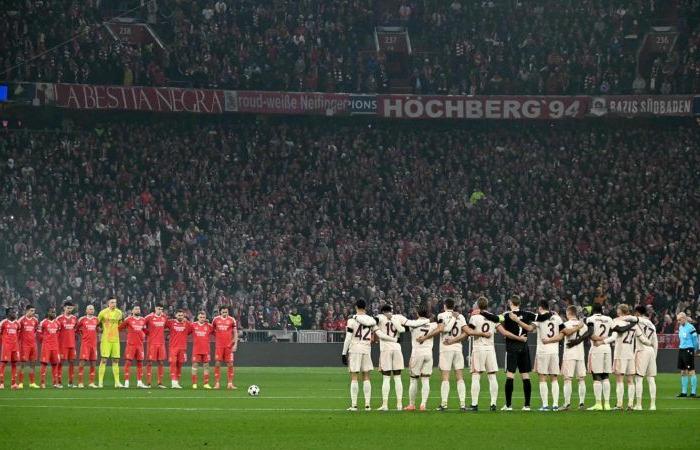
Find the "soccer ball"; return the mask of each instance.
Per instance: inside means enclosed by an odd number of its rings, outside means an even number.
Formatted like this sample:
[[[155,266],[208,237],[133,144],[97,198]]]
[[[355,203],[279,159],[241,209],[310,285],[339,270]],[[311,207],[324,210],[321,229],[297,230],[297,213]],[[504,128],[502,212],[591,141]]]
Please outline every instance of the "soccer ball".
[[[249,385],[248,391],[247,391],[250,396],[258,396],[260,392],[260,388],[256,385],[251,385],[250,387]]]

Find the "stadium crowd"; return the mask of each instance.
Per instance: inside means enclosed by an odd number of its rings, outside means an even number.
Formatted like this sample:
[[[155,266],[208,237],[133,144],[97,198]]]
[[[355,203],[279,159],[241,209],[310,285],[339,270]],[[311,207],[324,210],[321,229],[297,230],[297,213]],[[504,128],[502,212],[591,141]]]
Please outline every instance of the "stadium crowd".
[[[651,21],[655,2],[628,0],[532,1],[506,0],[475,2],[373,2],[366,0],[277,2],[206,0],[191,1],[167,0],[143,2],[128,13],[150,24],[164,43],[164,50],[152,42],[144,45],[119,43],[99,23],[112,13],[106,1],[75,2],[10,0],[0,21],[0,68],[10,80],[149,85],[183,84],[192,86],[263,90],[373,92],[386,90],[389,84],[384,55],[374,53],[373,29],[377,25],[405,25],[410,29],[414,52],[407,74],[414,92],[451,94],[464,93],[568,94],[627,93],[700,93],[698,3],[691,0],[680,1],[679,40],[674,52],[656,61],[650,74],[637,76],[637,48]],[[44,52],[63,42],[70,42],[55,51]]]
[[[437,312],[447,296],[469,305],[483,292],[502,310],[509,294],[520,293],[526,306],[534,307],[540,299],[550,300],[554,308],[598,302],[611,309],[620,302],[648,305],[660,333],[673,333],[677,310],[700,318],[698,223],[700,151],[695,129],[680,127],[639,127],[592,124],[495,127],[481,124],[478,129],[390,125],[252,122],[236,124],[140,123],[113,121],[108,125],[64,131],[5,131],[0,144],[0,211],[0,298],[2,307],[59,307],[69,296],[82,312],[86,304],[100,305],[115,296],[124,308],[138,302],[148,312],[160,301],[172,312],[181,307],[192,313],[230,304],[243,329],[292,328],[291,315],[301,315],[301,329],[343,330],[355,298],[367,298],[372,314],[385,302],[393,302],[397,313],[411,314],[420,302]]]

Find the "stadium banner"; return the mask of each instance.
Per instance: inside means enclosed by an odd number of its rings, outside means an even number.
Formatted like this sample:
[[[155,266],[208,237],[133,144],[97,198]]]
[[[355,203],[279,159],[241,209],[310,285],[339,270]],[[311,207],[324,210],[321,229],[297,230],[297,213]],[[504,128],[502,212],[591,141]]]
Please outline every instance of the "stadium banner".
[[[693,97],[688,95],[629,95],[627,96],[603,96],[593,97],[591,104],[590,115],[598,117],[605,116],[632,117],[647,116],[691,116],[693,108]]]
[[[177,112],[222,114],[224,110],[224,94],[222,90],[216,90],[129,86],[111,86],[72,84],[55,84],[54,93],[55,97],[54,101],[56,106],[63,108],[91,110],[124,110],[158,112]]]
[[[582,118],[588,113],[590,97],[586,96],[428,96],[406,95],[378,95],[378,117],[405,119],[549,119]]]
[[[334,116],[341,116],[353,114],[373,114],[371,105],[375,95],[358,95],[327,93],[252,91],[225,91],[225,111],[232,112],[263,114],[319,115]]]

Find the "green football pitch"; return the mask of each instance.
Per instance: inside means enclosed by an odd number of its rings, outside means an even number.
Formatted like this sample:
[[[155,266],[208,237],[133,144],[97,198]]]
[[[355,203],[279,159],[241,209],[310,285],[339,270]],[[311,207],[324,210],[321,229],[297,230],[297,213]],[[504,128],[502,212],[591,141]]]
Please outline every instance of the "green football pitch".
[[[174,448],[190,447],[335,449],[340,448],[498,448],[698,448],[697,427],[700,420],[700,400],[674,398],[679,389],[679,375],[664,374],[658,377],[658,410],[638,412],[616,411],[522,412],[522,383],[516,378],[513,412],[488,412],[488,382],[482,377],[481,411],[474,413],[459,412],[453,385],[448,413],[432,411],[439,404],[439,376],[433,374],[428,412],[347,412],[349,390],[348,375],[343,368],[246,368],[237,368],[236,381],[238,391],[191,390],[188,369],[183,370],[183,390],[138,389],[62,389],[0,391],[0,448],[85,448],[89,447]],[[374,373],[372,407],[380,406],[381,376]],[[248,396],[246,387],[255,383],[262,389],[259,397]],[[533,409],[540,406],[537,385],[533,383]],[[499,408],[503,403],[503,378],[499,382]],[[404,375],[404,404],[407,399],[408,378]],[[108,367],[105,386],[113,385]],[[592,404],[592,390],[589,384],[587,404]],[[577,402],[577,389],[575,384],[573,398]],[[395,407],[392,391],[390,406]]]

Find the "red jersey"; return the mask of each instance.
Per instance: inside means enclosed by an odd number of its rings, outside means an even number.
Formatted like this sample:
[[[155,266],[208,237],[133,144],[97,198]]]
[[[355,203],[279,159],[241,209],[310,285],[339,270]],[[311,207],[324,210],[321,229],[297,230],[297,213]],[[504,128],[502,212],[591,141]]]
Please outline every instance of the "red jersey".
[[[21,327],[17,320],[12,321],[5,319],[0,322],[0,333],[3,351],[19,351],[19,338]]]
[[[143,348],[145,334],[144,330],[146,327],[146,318],[131,316],[127,318],[120,324],[119,329],[127,329],[127,346],[133,346],[139,348]]]
[[[78,320],[76,316],[72,315],[68,316],[62,315],[56,319],[59,323],[61,327],[59,334],[59,339],[60,347],[64,349],[76,348],[75,332],[77,325]]]
[[[231,316],[224,318],[221,316],[217,316],[212,320],[212,325],[214,329],[215,336],[216,348],[225,348],[232,347],[233,341],[233,332],[237,325],[235,319]]]
[[[186,319],[181,322],[174,320],[168,320],[166,323],[166,328],[170,331],[169,339],[170,337],[169,344],[171,352],[175,350],[187,349],[187,337],[191,332],[191,323]]]
[[[25,315],[19,321],[21,329],[20,337],[21,343],[22,348],[36,348],[36,337],[38,330],[39,324],[39,320],[34,316],[30,318]]]
[[[146,330],[148,334],[148,340],[149,346],[159,345],[164,346],[165,342],[164,332],[168,319],[164,314],[157,316],[154,312],[145,317],[146,325]]]
[[[97,330],[99,323],[99,319],[95,316],[83,316],[78,320],[78,324],[76,330],[81,336],[81,342],[83,346],[96,347],[97,343]]]
[[[59,351],[59,335],[61,327],[59,322],[55,320],[44,319],[40,324],[39,331],[39,336],[42,343],[42,350],[45,349]]]
[[[213,331],[212,325],[207,322],[203,324],[197,322],[191,323],[191,331],[193,335],[193,349],[192,354],[210,354],[210,336]]]

